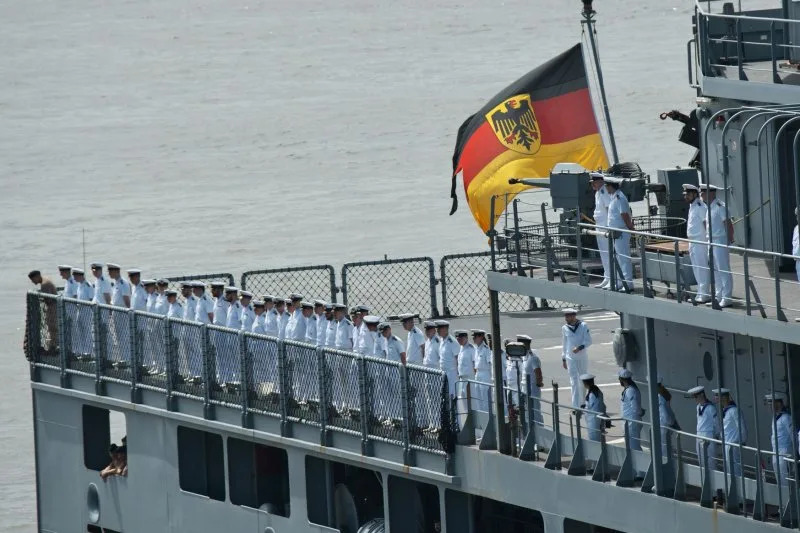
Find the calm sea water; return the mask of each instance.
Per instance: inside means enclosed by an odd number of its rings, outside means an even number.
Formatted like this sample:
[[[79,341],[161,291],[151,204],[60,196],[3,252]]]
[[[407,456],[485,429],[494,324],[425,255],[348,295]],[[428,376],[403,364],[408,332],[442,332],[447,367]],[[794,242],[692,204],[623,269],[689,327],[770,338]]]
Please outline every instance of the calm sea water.
[[[181,1],[11,0],[0,3],[0,243],[0,339],[4,348],[0,386],[0,531],[35,531],[35,504],[29,383],[21,346],[27,271],[37,267],[54,277],[56,263],[83,264],[81,230],[86,229],[86,257],[140,267],[150,276],[245,269],[415,255],[478,250],[486,243],[465,207],[449,218],[450,156],[459,123],[508,82],[581,39],[578,0],[441,1],[413,0],[377,3],[364,0]],[[685,43],[689,36],[691,6],[688,0],[599,2],[599,38],[611,108],[621,156],[648,169],[686,164],[692,151],[676,143],[677,125],[657,120],[659,111],[692,106],[694,93],[687,85]]]

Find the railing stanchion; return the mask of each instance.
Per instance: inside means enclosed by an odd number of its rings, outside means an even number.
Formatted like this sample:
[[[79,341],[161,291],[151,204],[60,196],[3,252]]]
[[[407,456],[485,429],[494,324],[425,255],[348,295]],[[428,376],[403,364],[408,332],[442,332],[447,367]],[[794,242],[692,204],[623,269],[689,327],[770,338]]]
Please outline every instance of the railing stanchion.
[[[543,236],[543,243],[545,247],[545,258],[547,277],[548,281],[554,281],[553,260],[552,262],[553,255],[552,244],[550,240],[549,231],[547,220],[546,208],[546,204],[542,202],[540,209],[543,222],[542,224]]]
[[[641,274],[644,298],[654,298],[653,294],[650,288],[647,270],[646,247],[645,238],[641,236],[638,240],[639,245],[640,265]]]
[[[606,230],[606,235],[609,258],[609,277],[610,281],[609,290],[613,291],[616,290],[617,284],[617,261],[614,246],[614,239],[610,230]]]
[[[750,288],[749,265],[749,254],[746,249],[743,253],[743,270],[745,290],[745,310],[747,315],[751,315],[751,295]]]
[[[521,234],[519,230],[519,224],[518,205],[519,199],[514,199],[512,203],[514,222],[514,232],[515,250],[516,264],[517,276],[524,276],[524,270],[521,263]]]
[[[776,316],[777,320],[786,322],[787,318],[782,308],[781,297],[781,285],[779,267],[780,269],[779,256],[773,256],[773,266],[775,289],[775,296]]]
[[[211,390],[212,386],[215,382],[215,373],[213,364],[215,351],[210,338],[216,333],[209,330],[207,324],[203,324],[201,328],[201,348],[202,366],[201,371],[202,375],[203,387],[204,419],[214,420],[215,416],[215,411],[214,406],[211,402]],[[245,386],[244,381],[241,385]]]
[[[562,470],[562,465],[561,442],[560,435],[559,404],[558,383],[551,381],[553,392],[553,403],[551,404],[552,412],[553,440],[545,462],[545,468],[556,470]]]
[[[583,259],[583,253],[581,229],[579,220],[576,220],[575,231],[576,245],[577,265],[579,285],[586,286],[590,283],[584,278]]]
[[[241,414],[241,424],[243,428],[252,428],[252,421],[249,408],[251,376],[251,357],[247,345],[247,340],[243,331],[238,332],[238,343],[240,358],[240,384],[239,388],[240,392]]]
[[[170,319],[166,317],[163,320],[166,380],[166,407],[168,411],[176,411],[176,398],[173,394],[176,373],[175,364],[175,354],[176,340],[173,336],[173,325]]]
[[[368,456],[372,456],[372,446],[369,437],[369,426],[372,416],[370,398],[368,392],[368,386],[366,368],[366,359],[362,356],[357,357],[358,378],[359,398],[361,415],[360,419],[361,439],[362,437],[361,450],[362,455]]]
[[[139,316],[135,310],[131,309],[126,312],[128,312],[130,352],[131,362],[130,360],[131,370],[131,403],[141,403],[141,391],[138,384],[141,380],[142,359],[141,352],[141,339],[139,335]]]
[[[327,377],[329,373],[326,356],[322,347],[316,347],[316,356],[319,394],[320,430],[320,445],[325,446],[330,446],[329,432],[327,426],[331,411],[331,407]]]
[[[744,50],[742,42],[742,36],[741,32],[740,19],[737,18],[735,22],[736,41],[737,59],[737,63],[739,80],[744,81],[748,80],[745,74],[743,66],[743,56]]]
[[[411,403],[409,399],[408,375],[406,366],[402,364],[397,367],[400,383],[400,395],[402,414],[403,450],[404,464],[407,466],[414,466],[414,461],[413,453],[410,446],[411,420],[413,420],[412,416]]]
[[[56,307],[56,317],[57,339],[50,339],[50,343],[58,343],[58,349],[60,372],[60,386],[63,388],[69,388],[70,384],[68,375],[66,371],[68,365],[67,364],[66,336],[65,331],[67,326],[66,313],[63,296],[59,296],[55,301]]]
[[[93,347],[95,359],[95,380],[96,394],[100,395],[104,395],[102,377],[105,371],[106,359],[105,355],[106,339],[106,329],[101,318],[101,310],[98,304],[94,304],[92,308],[93,314]]]
[[[286,344],[280,339],[277,347],[279,379],[280,385],[280,398],[281,420],[281,436],[286,437],[291,436],[290,427],[288,419],[288,406],[290,390],[288,363],[286,353]]]

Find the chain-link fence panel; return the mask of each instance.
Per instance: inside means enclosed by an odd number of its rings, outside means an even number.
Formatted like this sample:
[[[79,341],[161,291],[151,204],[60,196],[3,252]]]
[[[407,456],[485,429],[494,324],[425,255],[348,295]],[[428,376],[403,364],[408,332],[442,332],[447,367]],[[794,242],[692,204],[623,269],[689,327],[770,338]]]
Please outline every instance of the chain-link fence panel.
[[[347,432],[360,434],[361,428],[361,417],[365,414],[361,412],[361,398],[364,385],[363,379],[359,379],[359,356],[354,353],[326,348],[324,350],[325,366],[325,388],[331,405],[329,423],[330,428]]]
[[[419,258],[391,259],[378,261],[347,263],[343,265],[341,281],[344,305],[367,305],[370,309],[372,315],[394,315],[404,312],[418,313],[422,316],[438,317],[436,290],[436,283],[433,260],[427,256]]]
[[[368,433],[375,437],[399,443],[404,443],[403,426],[404,413],[402,403],[401,382],[402,376],[400,363],[372,358],[364,357],[365,379],[371,383],[370,394],[367,399],[371,406],[372,416],[368,425]]]
[[[279,347],[277,338],[245,333],[245,345],[249,356],[250,366],[248,390],[250,395],[249,402],[250,410],[277,415],[281,414]]]
[[[100,342],[103,357],[100,357],[101,375],[106,379],[131,381],[131,347],[129,314],[127,309],[107,306],[102,303],[99,307],[99,320]]]
[[[318,354],[314,345],[288,340],[283,342],[285,353],[286,368],[288,379],[289,390],[288,399],[288,416],[299,421],[319,424],[321,419],[320,406],[320,383]]]
[[[442,409],[450,399],[444,372],[415,365],[407,365],[406,370],[408,385],[408,398],[411,417],[409,423],[410,445],[428,450],[442,450],[438,440],[441,431]]]
[[[60,368],[60,362],[58,327],[58,296],[31,291],[28,295],[26,334],[24,340],[24,349],[27,358],[39,364]]]
[[[65,364],[68,373],[76,373],[95,376],[94,335],[93,327],[95,310],[95,305],[89,302],[64,298],[64,347],[66,351]]]
[[[136,320],[137,332],[139,336],[139,358],[140,370],[137,374],[140,384],[144,387],[166,392],[167,378],[167,344],[165,324],[167,319],[163,316],[154,314],[137,312]]]
[[[212,371],[211,402],[219,404],[239,404],[241,400],[241,350],[238,330],[209,325],[208,330],[211,354],[209,366]]]
[[[174,355],[174,377],[173,390],[179,393],[196,398],[202,399],[204,395],[204,387],[203,383],[204,369],[205,336],[202,323],[172,319],[171,324],[172,335],[175,340],[176,351]]]
[[[182,276],[174,276],[166,278],[169,282],[169,289],[176,290],[180,295],[181,282],[188,281],[201,281],[208,285],[213,282],[222,282],[226,284],[226,286],[234,286],[234,276],[229,273],[211,273],[209,274],[201,274]]]
[[[285,297],[292,293],[302,294],[306,300],[322,299],[331,302],[336,302],[335,270],[331,265],[316,265],[312,266],[291,267],[243,272],[241,279],[241,288],[253,292],[257,299],[266,294],[278,297]]]

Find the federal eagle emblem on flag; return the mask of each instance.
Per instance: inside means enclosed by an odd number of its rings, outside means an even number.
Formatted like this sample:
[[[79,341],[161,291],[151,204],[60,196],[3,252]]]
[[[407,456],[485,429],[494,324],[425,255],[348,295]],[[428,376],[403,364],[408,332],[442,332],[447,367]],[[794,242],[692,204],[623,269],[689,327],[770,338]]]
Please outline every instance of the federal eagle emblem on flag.
[[[541,137],[529,94],[520,94],[512,97],[499,104],[485,115],[499,141],[510,149],[523,154],[531,155],[536,153],[541,146]]]

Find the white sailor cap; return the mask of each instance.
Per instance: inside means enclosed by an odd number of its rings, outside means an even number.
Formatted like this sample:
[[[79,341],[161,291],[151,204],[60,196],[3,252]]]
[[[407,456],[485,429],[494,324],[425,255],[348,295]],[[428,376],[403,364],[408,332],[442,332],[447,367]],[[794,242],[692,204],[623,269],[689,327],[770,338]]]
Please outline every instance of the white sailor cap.
[[[106,265],[108,270],[120,270],[120,265],[115,263],[107,263],[107,265]]]
[[[786,395],[781,392],[777,391],[775,392],[766,394],[765,397],[764,397],[766,401],[771,402],[775,400],[781,401],[785,403]]]
[[[593,171],[589,173],[591,181],[601,180],[605,180],[605,175],[601,172],[597,171]]]
[[[267,294],[263,294],[262,297],[262,299],[266,302],[272,302],[274,303],[276,298],[275,296]]]
[[[619,186],[619,185],[623,180],[620,178],[606,175],[603,179],[605,184],[611,184]]]
[[[248,298],[252,299],[253,297],[253,293],[248,291],[241,291],[240,296],[243,298]]]
[[[233,286],[225,286],[224,291],[225,292],[227,293],[238,292],[239,289],[237,287]]]
[[[468,331],[459,329],[460,330],[456,330],[454,333],[456,337],[468,336]]]
[[[165,291],[166,296],[177,296],[178,292],[177,291],[172,289],[169,289]]]
[[[344,304],[338,303],[334,303],[333,305],[332,303],[332,308],[337,311],[341,311],[339,310],[345,311],[348,309],[347,308]]]
[[[199,280],[197,281],[192,282],[191,286],[194,288],[198,288],[205,289],[205,283]]]
[[[209,285],[213,288],[223,288],[225,287],[225,283],[220,281],[212,281]]]
[[[65,271],[72,270],[73,268],[72,266],[68,265],[58,265],[57,268],[60,271]]]
[[[428,320],[423,322],[423,325],[426,330],[429,329],[434,329],[437,327],[435,321],[432,321]]]
[[[687,396],[695,396],[701,393],[705,392],[704,386],[700,385],[697,386],[689,389],[686,393]]]
[[[486,335],[486,331],[481,329],[471,329],[471,332],[473,336],[483,335],[484,336]]]
[[[524,334],[519,334],[515,337],[518,342],[528,342],[528,343],[532,342],[532,338],[528,335]]]
[[[194,282],[192,281],[186,280],[180,282],[180,286],[183,288],[190,288],[194,286]]]
[[[332,311],[334,307],[335,306],[331,303],[326,303],[325,306],[325,310],[328,311]]]
[[[419,317],[419,314],[411,313],[403,313],[399,315],[398,314],[398,318],[401,322],[405,322],[407,320],[414,319]]]
[[[145,279],[141,281],[144,286],[149,286],[157,284],[155,279]]]
[[[728,395],[730,394],[730,390],[726,388],[720,388],[718,389],[712,389],[712,393],[718,396],[723,395]]]
[[[580,375],[579,378],[582,381],[594,380],[595,378],[594,374],[586,373]]]
[[[445,327],[449,327],[450,325],[450,323],[448,321],[444,320],[436,320],[434,323],[437,328]]]
[[[292,301],[299,301],[303,300],[304,296],[298,293],[292,293],[289,295],[289,299]]]
[[[72,270],[72,274],[75,275],[84,275],[84,270],[80,268],[73,268]]]
[[[283,300],[285,304],[289,305],[293,305],[294,304],[294,300],[290,298],[287,298]]]
[[[618,377],[624,379],[628,379],[632,378],[632,372],[629,370],[625,368],[621,369],[620,369],[618,373]]]
[[[390,323],[388,322],[380,322],[378,326],[378,330],[382,332],[383,331],[386,329],[391,327]]]
[[[307,308],[312,309],[314,308],[314,304],[310,302],[306,301],[302,301],[300,305],[301,305],[302,308]]]
[[[577,314],[577,310],[573,308],[569,307],[571,308],[566,308],[562,310],[563,315]]]
[[[373,315],[368,315],[363,318],[364,322],[369,325],[374,325],[379,324],[381,320],[379,316]]]
[[[157,280],[156,284],[160,286],[167,286],[169,285],[169,281],[167,279],[163,278]]]
[[[286,302],[283,298],[275,297],[272,298],[273,303],[277,305],[281,304],[285,304]]]
[[[717,191],[719,188],[717,186],[710,184],[706,183],[702,183],[698,185],[700,190],[704,190]]]
[[[369,313],[370,310],[368,306],[362,305],[355,305],[357,306],[353,306],[350,310],[350,314],[361,313]]]
[[[90,268],[93,269],[103,268],[104,264],[102,262],[98,262],[97,261],[90,263]]]
[[[135,268],[129,268],[131,269],[127,269],[126,271],[128,275],[140,275],[141,273],[141,269]]]
[[[252,303],[254,307],[254,308],[258,308],[265,307],[265,302],[262,300],[254,300]]]
[[[687,184],[689,183],[685,184],[682,184],[682,189],[685,191],[693,191],[698,192],[699,190],[698,186],[697,186],[693,184]]]
[[[320,300],[318,299],[313,302],[315,307],[319,306],[321,307],[325,307],[326,303],[324,300]]]

